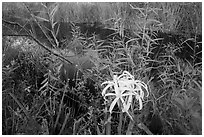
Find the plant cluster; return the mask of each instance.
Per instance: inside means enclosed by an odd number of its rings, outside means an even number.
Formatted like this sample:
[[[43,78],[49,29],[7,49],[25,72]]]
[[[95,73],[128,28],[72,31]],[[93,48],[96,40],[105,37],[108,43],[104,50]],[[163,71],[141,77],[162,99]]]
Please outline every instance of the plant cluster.
[[[197,32],[196,26],[200,26],[198,19],[200,14],[195,8],[199,4],[180,3],[175,7],[175,3],[100,3],[24,3],[24,8],[20,6],[17,8],[24,9],[30,16],[28,18],[34,21],[48,41],[48,45],[39,40],[34,30],[27,30],[27,32],[30,38],[20,37],[4,37],[3,44],[2,93],[2,119],[3,134],[41,134],[46,135],[51,134],[96,135],[124,134],[128,135],[143,134],[201,134],[202,116],[201,114],[202,110],[202,63],[198,57],[201,53],[196,47],[202,45],[197,41],[197,37],[183,37],[179,42],[175,41],[165,42],[165,38],[158,35],[162,31],[174,29],[178,31],[183,27]],[[60,16],[67,22],[68,20],[93,22],[98,21],[107,26],[107,33],[102,31],[103,29],[96,33],[88,33],[76,25],[72,25],[72,38],[70,39],[65,36],[61,42],[58,38]],[[197,14],[196,23],[191,20],[192,25],[182,26],[182,21],[191,19],[189,15],[185,15],[185,6],[195,11],[189,14]],[[178,56],[184,46],[191,49],[190,59]],[[5,3],[4,14],[12,14],[16,17],[17,13],[10,12],[9,7],[16,7],[12,4]],[[48,23],[50,27],[43,26],[42,21]],[[41,7],[39,15],[36,11],[37,7]],[[19,26],[26,30],[27,28]],[[177,15],[181,11],[181,15]]]

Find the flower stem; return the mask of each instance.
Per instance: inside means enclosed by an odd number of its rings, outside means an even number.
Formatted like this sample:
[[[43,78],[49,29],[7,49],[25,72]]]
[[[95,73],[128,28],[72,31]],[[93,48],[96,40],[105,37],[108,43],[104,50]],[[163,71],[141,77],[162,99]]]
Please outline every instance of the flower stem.
[[[106,120],[105,129],[105,135],[110,135],[111,133],[111,113],[110,116],[106,110],[108,109],[106,107],[105,110],[106,108],[105,113],[105,122]]]
[[[118,128],[118,135],[121,135],[122,126],[123,118],[123,112],[120,112],[119,116],[120,114],[120,116]]]
[[[132,135],[132,131],[134,126],[135,121],[130,119],[128,127],[126,134],[127,135]]]

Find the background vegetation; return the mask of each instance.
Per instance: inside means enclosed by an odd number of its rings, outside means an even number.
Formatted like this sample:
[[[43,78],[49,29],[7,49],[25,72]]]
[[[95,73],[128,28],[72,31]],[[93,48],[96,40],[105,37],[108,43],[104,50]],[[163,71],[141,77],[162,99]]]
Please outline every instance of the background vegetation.
[[[3,26],[2,51],[2,120],[3,134],[81,134],[85,135],[102,134],[202,134],[202,38],[202,3],[112,3],[2,3]],[[110,116],[107,112],[101,93],[103,88],[101,85],[104,81],[112,79],[112,72],[116,72],[121,73],[124,69],[134,75],[136,79],[143,81],[147,84],[151,95],[143,101],[145,107],[141,110],[134,110],[135,121],[132,124],[130,120],[125,114],[119,112],[118,108],[114,108],[114,113]],[[70,23],[70,32],[64,32],[57,23]],[[31,28],[37,24],[38,30]],[[30,28],[25,26],[34,23]],[[39,32],[44,35],[38,35]],[[25,32],[24,28],[29,31]],[[24,33],[20,33],[23,29]],[[29,37],[21,35],[28,35]]]

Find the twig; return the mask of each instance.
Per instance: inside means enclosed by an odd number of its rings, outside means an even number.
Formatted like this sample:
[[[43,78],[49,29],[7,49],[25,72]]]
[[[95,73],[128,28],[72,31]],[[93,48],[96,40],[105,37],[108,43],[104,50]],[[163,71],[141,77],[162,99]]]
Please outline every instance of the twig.
[[[29,31],[23,27],[23,26],[16,22],[13,22],[7,21],[3,19],[2,20],[3,22],[11,25],[16,25],[20,27],[26,31],[27,35],[25,33],[25,35],[30,37],[42,47],[46,50],[50,52],[52,54],[64,60],[73,65],[73,63],[61,55],[57,53],[56,52],[56,51],[49,48],[40,42],[39,40],[29,33]],[[16,36],[18,36],[17,34]]]

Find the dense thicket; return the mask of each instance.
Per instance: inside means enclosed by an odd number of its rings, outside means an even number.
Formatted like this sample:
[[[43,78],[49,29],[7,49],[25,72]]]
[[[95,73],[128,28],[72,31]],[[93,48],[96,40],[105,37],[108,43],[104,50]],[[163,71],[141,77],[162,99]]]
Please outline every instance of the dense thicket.
[[[202,88],[202,3],[138,3],[112,3],[108,2],[100,3],[36,3],[2,3],[2,52],[2,120],[3,134],[82,134],[86,135],[99,134],[201,134],[202,128],[201,102],[202,98],[201,94]],[[120,74],[124,70],[128,71],[137,79],[143,81],[147,84],[150,95],[143,102],[143,110],[135,109],[131,110],[134,116],[134,122],[124,113],[120,112],[120,107],[114,107],[112,115],[107,112],[106,103],[102,97],[101,93],[103,89],[101,85],[104,81],[112,79],[112,75],[116,73]],[[132,105],[139,106],[136,100]]]

